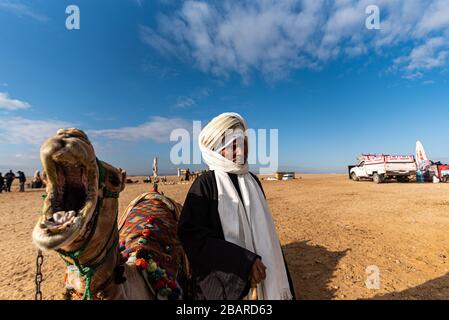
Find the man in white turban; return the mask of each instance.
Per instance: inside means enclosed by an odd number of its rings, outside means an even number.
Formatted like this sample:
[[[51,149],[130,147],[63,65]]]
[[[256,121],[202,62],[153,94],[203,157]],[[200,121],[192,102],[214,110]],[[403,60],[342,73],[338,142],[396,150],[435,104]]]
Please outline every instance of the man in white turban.
[[[178,234],[192,266],[192,286],[194,299],[221,300],[232,300],[247,299],[251,288],[257,292],[258,299],[269,300],[285,300],[294,299],[294,293],[292,284],[269,208],[259,180],[256,176],[248,171],[248,140],[246,134],[247,127],[244,119],[237,113],[224,113],[213,119],[200,133],[199,144],[203,159],[210,169],[195,180],[185,200],[178,228]]]

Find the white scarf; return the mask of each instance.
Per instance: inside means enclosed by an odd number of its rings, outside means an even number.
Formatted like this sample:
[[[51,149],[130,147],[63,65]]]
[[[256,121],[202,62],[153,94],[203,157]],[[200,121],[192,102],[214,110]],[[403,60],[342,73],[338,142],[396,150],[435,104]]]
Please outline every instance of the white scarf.
[[[214,171],[217,184],[218,198],[218,209],[224,234],[225,240],[244,248],[261,256],[263,264],[267,267],[265,280],[257,286],[258,298],[264,300],[287,300],[292,298],[282,252],[271,213],[263,193],[254,177],[248,171],[248,164],[239,165],[227,159],[214,151],[225,133],[236,125],[240,125],[246,131],[247,127],[243,118],[235,113],[224,113],[211,121],[201,132],[199,138],[199,146],[204,160],[210,169]],[[242,195],[243,203],[240,199],[239,195],[230,178],[228,173],[237,174],[239,187]]]

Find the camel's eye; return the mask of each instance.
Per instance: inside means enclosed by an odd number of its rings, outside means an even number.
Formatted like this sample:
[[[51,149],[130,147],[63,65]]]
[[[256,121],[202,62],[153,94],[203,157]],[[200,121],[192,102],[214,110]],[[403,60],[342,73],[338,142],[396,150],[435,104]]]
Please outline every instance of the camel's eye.
[[[116,187],[119,187],[121,184],[120,178],[118,176],[114,175],[110,175],[108,179],[111,184]]]

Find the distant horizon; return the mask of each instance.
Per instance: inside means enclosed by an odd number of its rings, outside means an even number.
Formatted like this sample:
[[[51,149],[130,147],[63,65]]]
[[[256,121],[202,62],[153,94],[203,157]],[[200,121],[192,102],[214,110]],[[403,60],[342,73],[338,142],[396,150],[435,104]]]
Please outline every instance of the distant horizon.
[[[348,166],[357,164],[357,160],[352,163],[348,163],[345,167],[329,169],[311,168],[293,168],[285,166],[281,166],[278,170],[271,173],[262,174],[264,175],[269,174],[273,174],[276,172],[293,172],[297,174],[346,174],[348,171]],[[33,176],[34,172],[38,170],[42,172],[42,167],[30,168],[17,167],[17,169],[13,169],[13,166],[8,167],[0,164],[0,173],[4,174],[12,169],[15,174],[19,170],[24,172],[27,177]],[[142,171],[136,173],[135,171],[122,167],[123,170],[127,171],[128,176],[152,176],[152,171],[149,169],[147,173],[142,173]],[[179,168],[183,169],[191,168],[191,172],[205,170],[209,169],[205,166],[201,167],[195,166],[184,166],[184,165]],[[177,176],[177,170],[160,171],[159,176]],[[449,157],[442,157],[440,158],[429,159],[435,162],[449,163]],[[258,168],[250,167],[250,171],[257,174],[260,174]],[[114,164],[107,161],[107,162],[114,166]]]
[[[294,171],[280,170],[276,172],[293,172],[296,174],[345,174],[345,172],[344,171],[338,172],[333,172],[307,171]],[[159,177],[168,176],[177,176],[177,172],[173,172],[175,173],[164,173],[158,174]],[[142,174],[130,174],[127,176],[140,176],[145,177],[150,175]],[[271,173],[267,173],[261,174],[259,175],[269,175],[277,173],[275,172]],[[256,171],[249,170],[252,172],[256,174],[260,174]]]
[[[345,166],[341,167],[334,167],[330,169],[322,168],[297,168],[286,166],[280,166],[278,170],[267,174],[273,174],[276,172],[293,172],[303,174],[344,174],[348,172],[348,166],[357,164],[356,160],[351,163],[349,163]],[[32,176],[36,170],[42,171],[42,166],[30,168],[14,166],[7,166],[0,164],[0,173],[4,174],[12,169],[15,174],[18,170],[25,172],[26,176]],[[120,167],[127,172],[129,176],[152,176],[151,168],[144,174],[142,170],[137,172],[132,169],[128,169],[114,164],[114,163],[104,160],[113,166]],[[209,169],[204,165],[194,165],[190,166],[181,164],[180,169],[191,169],[191,172],[205,170]],[[173,169],[161,171],[160,172],[159,176],[177,176],[177,169]],[[436,162],[449,163],[449,157],[438,157],[434,158],[430,157],[430,160]],[[250,171],[260,175],[258,167],[254,167],[250,166]]]
[[[310,170],[280,170],[270,173],[265,173],[260,175],[269,175],[274,174],[277,172],[293,172],[296,174],[342,174],[347,173],[343,169],[340,171],[332,171]],[[163,172],[158,174],[159,177],[168,176],[177,176],[177,171],[172,171],[174,172]],[[144,177],[153,176],[151,172],[151,174],[139,173],[127,173],[128,176],[139,176]],[[42,169],[37,169],[33,170],[29,170],[29,173],[24,170],[20,170],[25,172],[26,177],[32,177],[35,171],[37,170],[42,171]],[[256,174],[261,174],[256,170],[249,170],[252,172]],[[8,170],[0,171],[0,173],[4,174],[10,170],[8,169]],[[13,169],[13,173],[17,174],[17,171]],[[126,169],[123,170],[127,171]]]

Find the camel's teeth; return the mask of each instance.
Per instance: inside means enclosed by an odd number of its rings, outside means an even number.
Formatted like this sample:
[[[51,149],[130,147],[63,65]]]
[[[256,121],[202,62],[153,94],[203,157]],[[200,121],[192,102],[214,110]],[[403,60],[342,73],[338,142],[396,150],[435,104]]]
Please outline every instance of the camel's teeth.
[[[57,212],[53,214],[53,218],[56,223],[61,224],[65,222],[65,218],[66,214],[64,211],[61,211]]]
[[[62,228],[63,227],[64,228],[69,227],[73,220],[71,219],[67,221],[63,224]]]
[[[76,212],[72,210],[68,212],[67,216],[67,220],[71,220],[72,219],[76,216]]]

